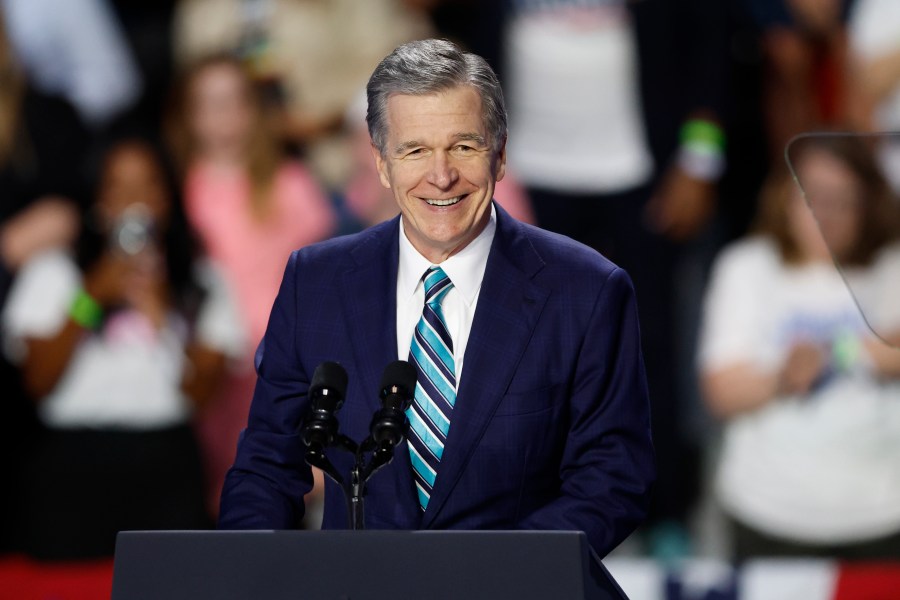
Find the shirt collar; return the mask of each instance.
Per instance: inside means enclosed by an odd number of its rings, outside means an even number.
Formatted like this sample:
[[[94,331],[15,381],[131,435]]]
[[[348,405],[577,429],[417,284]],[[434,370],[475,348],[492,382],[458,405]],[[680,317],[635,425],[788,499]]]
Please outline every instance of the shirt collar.
[[[489,220],[480,234],[463,249],[440,264],[466,303],[470,305],[474,302],[482,282],[488,257],[496,229],[496,211],[492,203]],[[406,236],[402,216],[400,220],[398,284],[398,292],[402,298],[409,298],[413,296],[423,275],[432,263],[415,249]]]

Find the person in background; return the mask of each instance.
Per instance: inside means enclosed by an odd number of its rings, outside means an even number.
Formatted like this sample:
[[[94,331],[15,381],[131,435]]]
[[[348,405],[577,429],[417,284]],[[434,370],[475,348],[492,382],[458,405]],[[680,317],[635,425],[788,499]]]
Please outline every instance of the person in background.
[[[198,423],[206,451],[211,487],[211,505],[217,508],[222,479],[233,458],[233,447],[244,421],[255,381],[251,358],[262,336],[283,274],[283,264],[292,251],[331,236],[337,225],[336,214],[325,192],[302,162],[287,158],[264,110],[259,93],[240,60],[224,55],[214,55],[201,60],[184,72],[176,91],[168,121],[169,140],[183,179],[183,195],[188,222],[196,232],[206,254],[219,264],[227,281],[236,294],[241,318],[233,325],[243,330],[247,343],[242,358],[232,369],[215,411],[211,411]]]
[[[278,133],[301,152],[317,177],[329,191],[338,191],[350,176],[351,160],[343,118],[348,105],[380,58],[398,43],[430,35],[431,26],[426,14],[416,6],[422,0],[316,0],[180,0],[176,6],[174,20],[174,54],[177,65],[184,67],[209,54],[227,52],[240,58],[264,94],[268,111],[278,116]]]
[[[81,157],[88,142],[88,136],[71,105],[63,99],[38,91],[24,70],[8,34],[4,12],[0,12],[0,144],[0,223],[17,222],[5,228],[0,245],[0,291],[5,295],[11,281],[12,273],[33,254],[47,247],[70,242],[75,234],[77,215],[76,203],[83,200],[85,189]],[[25,210],[36,204],[43,206],[25,214]],[[38,226],[38,222],[46,224],[46,228]]]
[[[715,488],[719,502],[733,525],[734,557],[739,560],[765,556],[825,556],[846,559],[900,559],[900,367],[900,247],[896,244],[897,205],[868,147],[860,139],[845,135],[804,138],[792,145],[791,159],[803,189],[798,188],[784,170],[773,175],[761,198],[756,234],[727,246],[716,261],[706,298],[698,362],[708,407],[726,423]],[[874,307],[863,316],[833,260],[839,264],[861,306]],[[866,325],[867,320],[893,347],[878,339]]]
[[[0,155],[0,309],[3,305],[20,268],[37,254],[54,247],[65,247],[75,239],[79,226],[78,201],[82,200],[81,158],[88,139],[75,111],[65,100],[38,92],[29,82],[8,39],[2,10],[0,12]],[[22,503],[20,495],[23,463],[34,437],[36,422],[32,407],[21,388],[20,373],[4,356],[0,356],[0,387],[3,391],[0,407],[0,469],[5,473],[6,484],[0,498],[0,552],[16,550],[21,540],[14,539]],[[0,329],[0,338],[6,334]]]
[[[744,6],[757,26],[764,65],[762,110],[769,144],[769,159],[772,164],[781,165],[785,148],[792,136],[824,126],[845,126],[850,111],[846,73],[847,43],[846,23],[849,11],[855,0],[743,0]]]
[[[11,43],[20,59],[23,68],[36,88],[44,93],[64,97],[75,107],[83,123],[91,130],[100,131],[133,106],[141,94],[143,87],[141,76],[116,14],[108,0],[1,0],[0,9],[4,15]]]
[[[196,262],[161,155],[143,138],[130,135],[112,142],[103,156],[95,199],[85,221],[75,256],[60,249],[41,253],[21,268],[2,314],[8,353],[22,371],[25,389],[35,402],[42,429],[26,461],[23,488],[24,504],[20,520],[26,554],[41,559],[112,557],[116,533],[124,529],[188,529],[208,527],[211,521],[203,505],[201,464],[190,422],[193,414],[211,400],[226,360],[244,348],[232,327],[237,314],[227,289],[210,264]]]

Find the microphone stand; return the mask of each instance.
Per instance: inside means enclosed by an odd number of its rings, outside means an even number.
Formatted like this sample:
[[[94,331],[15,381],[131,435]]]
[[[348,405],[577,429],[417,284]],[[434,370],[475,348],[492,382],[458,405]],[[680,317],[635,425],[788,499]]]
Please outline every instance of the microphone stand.
[[[349,525],[352,530],[365,530],[364,513],[364,497],[367,490],[366,485],[373,474],[392,461],[395,446],[387,442],[376,444],[370,435],[359,445],[342,433],[334,439],[337,447],[354,455],[354,464],[350,472],[349,482],[342,476],[324,452],[324,448],[319,444],[310,445],[305,456],[306,463],[320,469],[342,488],[346,500]],[[369,452],[373,452],[371,460],[367,463],[364,455]]]
[[[352,507],[350,501],[350,484],[343,478],[329,458],[324,454],[324,447],[320,444],[310,444],[305,456],[305,461],[311,466],[319,468],[321,470],[340,486],[344,493],[348,503],[348,513],[353,514]],[[357,451],[357,444],[345,435],[339,435],[335,440],[336,445],[345,450],[355,454]]]

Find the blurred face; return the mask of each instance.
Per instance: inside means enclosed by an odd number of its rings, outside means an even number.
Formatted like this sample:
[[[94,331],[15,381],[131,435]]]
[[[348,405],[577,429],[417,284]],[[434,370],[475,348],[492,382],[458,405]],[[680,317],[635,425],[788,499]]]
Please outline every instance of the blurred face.
[[[246,78],[237,65],[223,63],[209,65],[195,75],[189,91],[188,127],[201,153],[240,153],[244,151],[253,123],[253,106],[248,92]]]
[[[97,207],[100,215],[105,223],[110,224],[116,221],[127,209],[139,204],[150,218],[157,223],[164,223],[169,217],[170,204],[164,174],[152,152],[138,143],[125,143],[115,149],[107,156],[102,175]]]
[[[460,86],[443,92],[421,96],[397,94],[389,98],[387,105],[387,143],[384,157],[373,147],[376,164],[382,184],[391,190],[400,208],[407,237],[414,247],[433,263],[438,264],[467,245],[483,230],[490,216],[490,204],[496,182],[503,177],[505,169],[505,147],[495,151],[489,146],[488,133],[482,120],[480,96],[472,87]]]
[[[803,205],[803,199],[799,191],[795,195],[790,214],[792,226],[802,246],[817,254],[828,253],[822,246],[823,240],[834,256],[840,260],[850,252],[857,243],[862,220],[862,208],[864,187],[850,167],[834,156],[824,151],[812,150],[801,159],[798,165],[798,176],[811,211]]]

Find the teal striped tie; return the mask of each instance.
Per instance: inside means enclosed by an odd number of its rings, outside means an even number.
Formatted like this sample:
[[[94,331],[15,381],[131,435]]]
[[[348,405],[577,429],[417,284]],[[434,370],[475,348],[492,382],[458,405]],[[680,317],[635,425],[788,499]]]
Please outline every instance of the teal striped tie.
[[[454,285],[440,267],[432,267],[424,274],[425,303],[422,316],[417,324],[411,345],[409,361],[416,367],[418,378],[413,402],[407,412],[410,423],[409,448],[420,506],[423,512],[428,504],[449,430],[451,414],[455,403],[457,388],[452,340],[446,326],[440,302]]]

